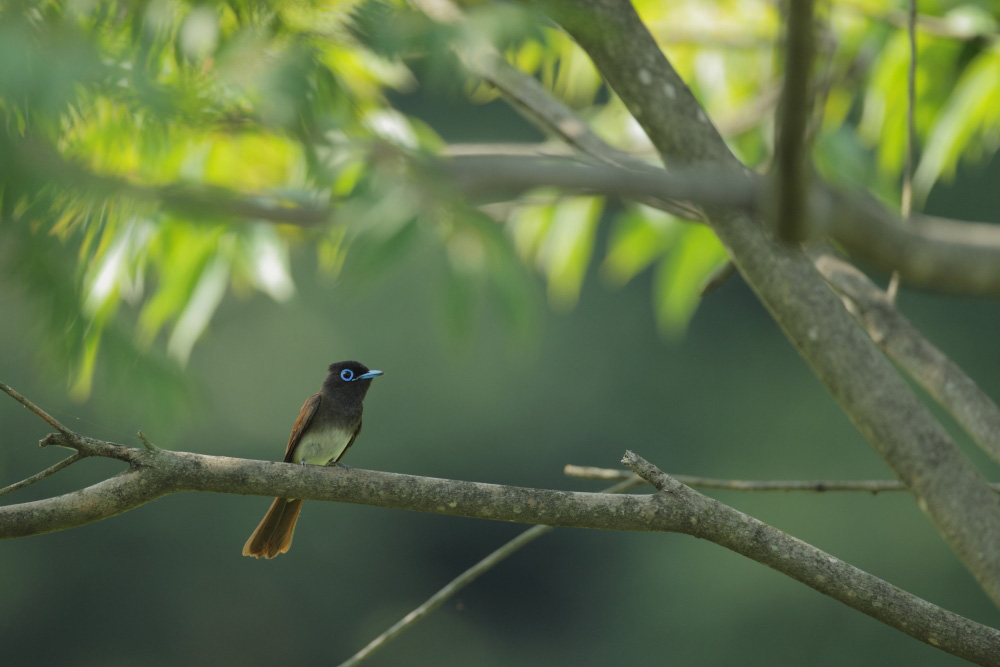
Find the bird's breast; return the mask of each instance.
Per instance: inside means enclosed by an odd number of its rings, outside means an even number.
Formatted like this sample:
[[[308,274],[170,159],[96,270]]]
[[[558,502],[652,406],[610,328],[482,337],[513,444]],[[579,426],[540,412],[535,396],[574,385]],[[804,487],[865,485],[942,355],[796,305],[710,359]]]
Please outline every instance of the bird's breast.
[[[303,435],[293,452],[292,461],[296,463],[304,462],[315,465],[325,465],[341,456],[353,436],[353,431],[334,427],[320,430],[311,429]]]

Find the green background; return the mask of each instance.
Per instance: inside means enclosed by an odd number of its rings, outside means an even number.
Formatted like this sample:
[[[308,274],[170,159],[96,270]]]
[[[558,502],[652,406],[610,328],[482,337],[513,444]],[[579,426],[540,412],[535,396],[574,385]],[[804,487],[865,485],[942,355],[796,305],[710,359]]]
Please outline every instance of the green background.
[[[738,276],[702,304],[685,339],[667,344],[656,334],[649,273],[614,291],[589,274],[577,308],[565,314],[539,309],[539,325],[528,340],[513,339],[488,303],[475,314],[475,328],[463,339],[449,335],[442,317],[439,254],[419,246],[374,280],[350,260],[336,284],[317,278],[314,253],[303,247],[292,257],[299,295],[280,307],[264,297],[227,297],[182,375],[183,401],[146,390],[142,373],[112,379],[98,372],[92,400],[80,406],[65,399],[65,370],[46,363],[38,307],[19,284],[0,284],[0,377],[83,434],[134,444],[140,427],[160,447],[236,457],[279,459],[301,402],[318,388],[329,362],[352,358],[386,372],[367,395],[364,432],[345,462],[356,467],[534,487],[598,490],[603,483],[564,477],[564,463],[613,467],[630,448],[669,472],[738,478],[887,478],[888,471],[809,371]],[[306,503],[291,553],[267,562],[240,557],[240,549],[270,502],[266,498],[185,494],[165,498],[97,525],[0,544],[0,645],[5,665],[338,664],[470,565],[526,527],[340,504]],[[371,660],[370,665],[604,665],[613,664],[782,665],[942,665],[960,662],[738,555],[687,536],[559,529],[506,560]],[[937,604],[995,627],[1000,616],[908,496],[901,494],[714,494],[717,498]],[[1000,306],[994,302],[904,292],[900,307],[992,396],[1000,397]],[[439,99],[408,98],[399,103],[432,123],[449,140],[481,139],[486,125],[501,139],[535,136],[498,103],[475,109]],[[49,429],[16,403],[0,399],[0,484],[16,482],[66,454],[34,448]],[[961,172],[955,184],[935,191],[929,212],[996,221],[998,164]],[[3,501],[20,502],[65,492],[115,473],[116,461],[85,461]],[[1000,476],[944,418],[989,478]]]

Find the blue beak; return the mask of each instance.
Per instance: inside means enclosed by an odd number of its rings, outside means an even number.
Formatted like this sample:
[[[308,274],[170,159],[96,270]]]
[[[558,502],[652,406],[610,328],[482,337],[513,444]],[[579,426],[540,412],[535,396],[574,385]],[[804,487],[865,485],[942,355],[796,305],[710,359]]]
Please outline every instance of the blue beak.
[[[356,377],[355,380],[371,379],[380,376],[384,374],[384,372],[380,370],[371,370],[371,371]]]

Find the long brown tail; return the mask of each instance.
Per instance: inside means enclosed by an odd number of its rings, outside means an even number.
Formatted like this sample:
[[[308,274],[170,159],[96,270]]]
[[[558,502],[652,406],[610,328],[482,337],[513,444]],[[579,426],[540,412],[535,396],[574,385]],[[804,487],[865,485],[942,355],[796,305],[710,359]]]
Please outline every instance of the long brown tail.
[[[243,555],[269,559],[288,551],[292,541],[295,525],[300,512],[303,501],[299,499],[291,499],[275,498],[266,514],[243,548]]]

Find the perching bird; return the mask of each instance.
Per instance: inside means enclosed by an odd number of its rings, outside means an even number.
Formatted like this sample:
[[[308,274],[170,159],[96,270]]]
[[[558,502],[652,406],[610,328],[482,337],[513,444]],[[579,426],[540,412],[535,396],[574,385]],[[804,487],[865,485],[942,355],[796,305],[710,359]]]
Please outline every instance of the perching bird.
[[[362,422],[363,401],[373,378],[383,375],[382,371],[369,369],[356,361],[345,361],[329,365],[329,373],[320,390],[305,402],[294,425],[287,444],[284,461],[304,464],[325,465],[337,465],[360,433]],[[275,498],[266,514],[243,548],[243,555],[269,559],[287,551],[290,547],[296,522],[302,506],[302,499]]]

